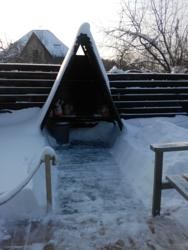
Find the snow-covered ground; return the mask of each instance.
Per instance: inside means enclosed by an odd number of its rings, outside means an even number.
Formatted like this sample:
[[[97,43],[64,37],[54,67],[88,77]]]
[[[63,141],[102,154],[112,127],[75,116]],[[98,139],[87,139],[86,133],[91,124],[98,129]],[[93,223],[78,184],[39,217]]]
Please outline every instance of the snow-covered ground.
[[[54,146],[59,159],[57,166],[52,168],[54,173],[53,183],[55,190],[55,203],[53,212],[47,215],[43,213],[45,196],[44,191],[44,174],[41,170],[18,197],[6,204],[0,207],[0,249],[43,249],[44,244],[48,243],[56,249],[87,249],[174,249],[188,249],[188,203],[174,190],[162,192],[162,205],[161,216],[152,219],[151,212],[154,160],[154,154],[150,149],[150,144],[177,141],[188,141],[188,117],[180,116],[173,118],[166,118],[134,119],[124,121],[124,130],[120,133],[114,124],[102,123],[92,128],[78,129],[70,132],[70,145],[62,146],[56,145],[52,139],[42,134],[38,126],[39,109],[35,108],[0,114],[0,194],[14,189],[28,174],[35,165],[39,157],[43,147],[50,144]],[[164,173],[178,173],[187,172],[188,164],[188,156],[186,152],[166,153],[164,161]],[[19,232],[22,233],[23,239],[17,240]]]

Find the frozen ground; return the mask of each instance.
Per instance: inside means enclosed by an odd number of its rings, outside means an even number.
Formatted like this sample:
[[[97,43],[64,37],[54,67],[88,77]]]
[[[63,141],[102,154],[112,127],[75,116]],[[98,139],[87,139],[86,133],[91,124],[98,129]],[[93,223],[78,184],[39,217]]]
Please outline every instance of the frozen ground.
[[[85,250],[102,249],[106,250],[133,249],[188,249],[188,224],[187,220],[188,210],[188,203],[174,190],[163,192],[161,216],[151,218],[151,208],[153,177],[154,153],[148,148],[151,143],[182,141],[188,141],[188,117],[137,119],[125,121],[125,130],[119,134],[113,124],[102,123],[91,129],[80,129],[71,132],[71,144],[61,147],[57,146],[52,140],[46,140],[36,126],[38,109],[30,109],[7,114],[0,114],[0,151],[1,155],[0,160],[1,177],[0,184],[0,193],[13,188],[28,172],[28,165],[30,169],[38,156],[38,152],[49,143],[55,146],[60,161],[56,168],[57,176],[54,180],[56,202],[53,213],[46,215],[40,213],[41,203],[39,197],[42,197],[43,176],[41,172],[25,191],[27,195],[20,195],[20,199],[16,200],[10,205],[0,209],[0,249],[56,249]],[[165,173],[187,172],[188,152],[179,152],[177,153],[166,153],[165,158]]]

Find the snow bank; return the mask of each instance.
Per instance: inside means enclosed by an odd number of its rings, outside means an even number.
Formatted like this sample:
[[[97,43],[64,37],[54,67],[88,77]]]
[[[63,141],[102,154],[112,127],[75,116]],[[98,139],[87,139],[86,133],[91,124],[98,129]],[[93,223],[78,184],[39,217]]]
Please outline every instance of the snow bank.
[[[17,186],[12,190],[9,192],[4,193],[0,194],[0,206],[8,202],[21,192],[32,179],[37,171],[38,171],[42,164],[45,160],[45,158],[47,155],[51,157],[55,163],[57,157],[56,156],[55,152],[52,148],[48,147],[45,147],[42,152],[41,155],[41,156],[38,160],[38,162],[36,166],[34,166],[30,172],[26,177],[26,178],[21,181],[18,186]]]
[[[66,248],[67,246],[71,249],[113,249],[113,242],[118,242],[119,238],[130,249],[149,249],[148,241],[154,249],[181,249],[172,244],[186,244],[183,249],[187,249],[187,236],[188,224],[186,219],[188,211],[187,204],[175,190],[171,190],[163,192],[162,209],[162,215],[157,218],[151,218],[151,207],[153,182],[154,154],[150,149],[150,144],[183,141],[188,141],[188,117],[179,116],[174,118],[166,118],[134,119],[124,121],[125,129],[120,133],[117,127],[112,124],[103,122],[92,128],[77,129],[71,132],[70,139],[79,142],[84,141],[87,150],[87,154],[75,153],[74,158],[71,150],[67,150],[67,154],[62,155],[67,162],[67,166],[71,166],[73,158],[80,160],[81,166],[85,164],[87,173],[93,178],[92,170],[106,181],[105,185],[101,182],[101,190],[97,188],[100,178],[96,178],[95,185],[90,186],[96,190],[96,203],[93,203],[94,213],[88,214],[88,198],[81,208],[82,213],[50,215],[55,226],[55,240]],[[5,192],[15,187],[30,172],[40,156],[42,148],[47,144],[37,125],[39,109],[28,109],[26,110],[16,111],[11,114],[0,114],[0,172],[0,192]],[[44,205],[44,172],[41,170],[30,184],[6,206],[0,207],[0,239],[5,239],[9,237],[5,229],[4,217],[9,216],[21,217],[38,215]],[[165,153],[164,175],[168,173],[178,173],[187,172],[188,153],[186,152]],[[102,198],[98,194],[98,190],[104,193],[108,197],[108,190],[104,189],[110,185],[121,192],[117,192],[117,197],[109,201],[111,205],[102,210]],[[83,194],[79,192],[79,185],[84,187],[83,192],[87,189],[87,184],[85,187],[78,177],[72,186],[67,178],[69,188],[75,187],[75,183],[79,184],[74,197],[82,202]],[[100,143],[96,147],[95,153],[88,155],[87,143]],[[110,209],[113,203],[122,209],[116,209],[114,213]],[[107,142],[112,148],[101,146],[101,142]],[[52,149],[46,148],[44,152],[55,153]],[[120,182],[113,184],[115,178],[120,177]],[[125,194],[126,199],[122,200],[121,193]],[[73,165],[73,171],[80,175]],[[60,190],[65,183],[59,183]],[[90,159],[90,168],[86,168]],[[65,172],[61,172],[60,181]],[[68,173],[73,176],[69,168]],[[59,150],[59,155],[64,151]],[[56,173],[53,171],[54,179]],[[81,146],[79,152],[83,150]]]
[[[46,145],[46,141],[37,125],[39,110],[38,108],[30,108],[32,109],[19,110],[12,113],[0,113],[0,138],[1,136],[0,145],[0,173],[1,171],[0,180],[0,194],[2,195],[15,189],[26,179],[38,162],[41,156],[41,152]],[[6,216],[13,215],[17,216],[25,214],[38,212],[40,209],[40,205],[44,204],[41,200],[37,200],[41,193],[44,192],[44,183],[41,182],[39,176],[44,175],[41,169],[32,182],[31,181],[23,191],[10,202],[0,207],[0,214]]]
[[[108,72],[108,73],[121,74],[126,73],[121,69],[120,69],[116,66],[114,65]]]
[[[122,175],[129,179],[132,184],[139,199],[143,200],[147,207],[151,207],[153,181],[154,159],[154,153],[150,149],[150,144],[159,143],[165,143],[177,141],[188,141],[188,118],[183,116],[179,116],[175,118],[165,118],[135,119],[124,121],[125,129],[119,136],[114,146],[111,150],[117,162],[121,169]],[[26,109],[28,110],[17,111],[11,114],[0,114],[0,132],[1,134],[0,149],[1,154],[0,163],[1,174],[0,179],[0,193],[9,191],[16,187],[28,174],[28,171],[31,171],[36,162],[42,149],[47,143],[41,133],[37,125],[39,109]],[[98,143],[106,141],[109,146],[113,144],[118,134],[117,127],[112,124],[102,122],[97,126],[97,130],[94,128],[77,129],[76,131],[71,131],[70,140],[90,142],[92,141]],[[165,153],[164,174],[169,173],[180,173],[187,170],[188,155],[187,152],[179,152],[175,153]],[[32,191],[33,199],[32,203],[42,207],[45,204],[44,199],[45,193],[44,172],[41,170],[29,186]],[[46,149],[50,153],[54,154],[55,151]]]
[[[120,136],[112,150],[113,154],[121,168],[122,174],[129,178],[134,187],[139,199],[143,200],[143,201],[147,207],[151,207],[153,183],[154,159],[154,152],[150,150],[150,144],[161,143],[165,143],[183,141],[188,141],[188,117],[180,116],[175,118],[165,118],[135,119],[124,121],[124,124],[127,129],[125,135]],[[168,173],[174,174],[178,173],[187,172],[188,155],[186,151],[183,152],[165,153],[164,160],[164,176]]]

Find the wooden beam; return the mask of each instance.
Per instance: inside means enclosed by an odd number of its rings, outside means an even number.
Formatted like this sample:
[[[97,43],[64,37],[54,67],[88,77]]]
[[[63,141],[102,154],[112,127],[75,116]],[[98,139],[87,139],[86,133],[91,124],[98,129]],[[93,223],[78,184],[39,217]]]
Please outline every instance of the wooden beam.
[[[171,176],[166,176],[166,178],[177,191],[187,200],[188,200],[188,180],[182,175],[169,175]]]
[[[162,185],[162,181],[163,163],[163,152],[157,152],[159,151],[155,152],[155,158],[154,175],[153,193],[152,211],[152,214],[153,216],[160,215],[161,203],[161,197]]]
[[[178,142],[169,143],[159,144],[154,144],[150,145],[150,149],[154,151],[155,152],[166,152],[179,151],[183,151],[188,150],[188,142],[185,142],[182,141]]]

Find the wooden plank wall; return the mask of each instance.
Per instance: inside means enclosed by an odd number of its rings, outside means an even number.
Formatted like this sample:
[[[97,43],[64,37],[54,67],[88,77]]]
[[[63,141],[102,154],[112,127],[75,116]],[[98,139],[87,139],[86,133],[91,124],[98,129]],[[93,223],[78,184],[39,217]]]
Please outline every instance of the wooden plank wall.
[[[161,116],[173,116],[177,114],[187,115],[188,111],[188,74],[144,74],[131,73],[127,74],[108,74],[112,96],[115,104],[122,117],[126,119],[131,118]],[[41,107],[44,103],[49,93],[54,82],[60,67],[60,65],[28,64],[0,64],[0,110],[9,109],[18,109],[30,107]]]

